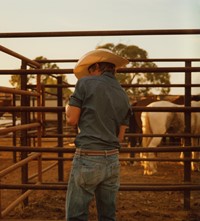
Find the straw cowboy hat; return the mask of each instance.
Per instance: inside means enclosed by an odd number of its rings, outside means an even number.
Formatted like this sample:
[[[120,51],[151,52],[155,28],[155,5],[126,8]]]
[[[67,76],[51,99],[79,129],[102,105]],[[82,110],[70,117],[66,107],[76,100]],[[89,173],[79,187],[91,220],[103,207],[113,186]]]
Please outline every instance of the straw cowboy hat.
[[[117,69],[129,63],[130,62],[126,59],[113,53],[113,52],[107,49],[98,49],[91,51],[82,56],[77,63],[73,71],[76,77],[79,79],[85,76],[89,75],[88,68],[93,64],[101,62],[106,62],[114,64],[116,68]]]

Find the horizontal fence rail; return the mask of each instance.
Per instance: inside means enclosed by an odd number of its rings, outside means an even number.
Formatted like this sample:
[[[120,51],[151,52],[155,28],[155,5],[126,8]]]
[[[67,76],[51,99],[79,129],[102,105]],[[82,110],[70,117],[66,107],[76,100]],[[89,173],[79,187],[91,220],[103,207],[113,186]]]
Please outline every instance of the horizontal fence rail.
[[[169,147],[169,146],[167,147],[150,147],[146,148],[140,147],[126,148],[122,148],[120,149],[120,153],[128,153],[133,152],[137,153],[144,152],[186,152],[199,151],[200,146],[196,146],[174,147],[175,146]],[[4,151],[9,152],[13,151],[28,152],[41,152],[52,153],[56,152],[69,153],[73,153],[75,152],[75,148],[68,147],[62,148],[64,147],[50,147],[52,148],[44,147],[46,148],[38,147],[32,147],[24,146],[19,147],[7,146],[0,146],[0,151]],[[144,159],[147,160],[149,159]]]
[[[200,59],[198,58],[150,58],[146,59],[140,58],[135,58],[133,59],[127,59],[131,62],[153,62],[151,61],[160,62],[196,62],[200,61]],[[40,60],[34,60],[37,61],[39,63],[74,63],[78,61],[78,59],[42,59]]]
[[[121,183],[120,186],[119,190],[122,191],[178,191],[191,190],[195,191],[200,190],[200,185],[196,184],[191,185],[187,184],[147,184],[149,185],[141,184],[129,184],[129,185]],[[62,184],[55,185],[47,184],[26,184],[22,185],[8,184],[1,184],[0,189],[22,189],[26,190],[30,189],[39,190],[67,190],[67,184],[62,185]]]
[[[145,35],[143,36],[150,35],[191,35],[200,34],[200,29],[178,29],[174,30],[168,29],[162,29],[158,30],[116,30],[108,31],[110,30],[104,31],[70,31],[50,32],[26,32],[6,33],[0,33],[0,38],[16,38],[43,37],[82,37],[97,36],[95,37],[102,36],[116,36],[137,35]]]
[[[200,67],[159,67],[155,68],[119,68],[117,71],[117,73],[151,73],[178,72],[200,72]],[[24,69],[16,70],[10,70],[4,69],[6,70],[0,70],[0,74],[6,75],[9,74],[16,74],[20,75],[31,74],[69,74],[73,74],[73,69],[33,69],[23,70]]]
[[[65,112],[65,107],[42,107],[44,106],[38,107],[40,106],[36,107],[19,106],[11,107],[13,106],[10,106],[6,107],[0,107],[0,112],[8,111],[9,112],[56,112],[60,111]],[[169,111],[176,112],[190,112],[188,111],[195,112],[199,112],[200,110],[200,108],[198,107],[177,107],[150,107],[134,106],[133,109],[135,111],[154,112],[171,112]]]

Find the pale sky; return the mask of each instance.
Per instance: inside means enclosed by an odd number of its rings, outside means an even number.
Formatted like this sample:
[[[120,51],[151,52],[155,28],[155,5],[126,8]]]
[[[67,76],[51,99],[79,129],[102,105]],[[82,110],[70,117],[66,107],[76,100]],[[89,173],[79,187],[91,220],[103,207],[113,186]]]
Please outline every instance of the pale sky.
[[[66,0],[0,0],[0,33],[19,32],[38,32],[71,31],[132,30],[171,29],[200,29],[200,0],[74,0],[72,1]],[[28,58],[33,59],[39,56],[43,56],[49,59],[63,59],[78,58],[90,50],[94,50],[96,46],[108,43],[123,43],[129,45],[136,45],[147,51],[149,58],[200,58],[200,35],[176,35],[172,36],[125,36],[103,37],[81,37],[43,38],[1,38],[0,41],[2,45]],[[1,52],[0,53],[0,69],[20,69],[20,61]],[[184,83],[184,75],[180,73],[171,75],[171,83]],[[3,75],[0,80],[0,86],[10,86],[8,82],[11,76]],[[193,73],[193,82],[200,83],[200,73]],[[61,68],[73,68],[74,64],[57,64]],[[70,83],[75,83],[76,79],[71,75],[67,78]],[[177,89],[172,89],[172,94],[183,93],[183,90]],[[195,94],[200,93],[200,89],[196,88],[193,92]],[[164,65],[156,63],[159,67]],[[177,66],[182,66],[182,64],[177,64]],[[200,65],[200,62],[195,64]]]

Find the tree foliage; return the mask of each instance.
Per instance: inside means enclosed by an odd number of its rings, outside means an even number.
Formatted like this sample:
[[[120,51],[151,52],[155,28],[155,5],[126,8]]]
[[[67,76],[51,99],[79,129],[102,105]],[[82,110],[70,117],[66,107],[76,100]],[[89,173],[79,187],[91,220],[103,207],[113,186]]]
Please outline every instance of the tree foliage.
[[[170,82],[170,77],[169,73],[117,73],[116,76],[120,83],[123,84],[169,84]],[[145,50],[138,47],[139,46],[131,45],[119,44],[115,45],[112,43],[107,43],[107,44],[96,47],[99,48],[105,48],[110,50],[119,55],[124,57],[128,59],[146,59],[148,58],[148,54]],[[168,87],[160,87],[156,88],[146,87],[131,87],[127,89],[126,90],[130,97],[131,96],[145,96],[150,95],[155,93],[159,94],[164,95],[168,94],[170,92],[170,88]],[[158,66],[154,63],[152,62],[134,61],[130,61],[127,67],[136,68],[153,68]]]
[[[45,74],[41,75],[41,83],[44,85],[52,85],[57,84],[57,78],[58,76],[62,76],[62,80],[67,83],[67,79],[66,75],[56,74]],[[10,81],[11,85],[17,88],[21,88],[21,76],[19,75],[12,75]],[[56,65],[58,64],[46,63],[42,63],[41,65],[41,69],[58,69],[60,68]],[[36,75],[30,74],[27,78],[27,84],[36,84]],[[53,87],[46,87],[45,90],[46,93],[52,95],[57,93],[57,88]],[[69,96],[72,92],[70,89],[64,88],[63,91],[64,96]],[[46,60],[48,59],[42,56],[40,56],[35,58],[36,61],[42,60]],[[30,69],[32,69],[31,67]]]

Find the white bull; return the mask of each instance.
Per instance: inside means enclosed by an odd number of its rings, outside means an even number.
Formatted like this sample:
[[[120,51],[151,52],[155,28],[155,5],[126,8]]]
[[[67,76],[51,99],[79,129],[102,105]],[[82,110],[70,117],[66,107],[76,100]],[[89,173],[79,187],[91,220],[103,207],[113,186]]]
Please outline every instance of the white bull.
[[[170,132],[179,133],[184,133],[184,113],[180,112],[143,112],[141,116],[142,124],[142,130],[143,134],[164,134],[170,130]],[[191,112],[191,134],[200,134],[200,112]],[[142,144],[143,147],[157,147],[160,143],[163,137],[143,137]],[[151,175],[157,172],[157,166],[156,162],[145,161],[143,162],[144,170],[144,175]],[[157,101],[148,105],[147,107],[181,107],[184,105],[179,105],[172,103],[168,101]],[[144,158],[155,158],[155,153],[146,153],[141,155]],[[199,163],[192,162],[192,170],[199,170]],[[199,138],[192,138],[192,146],[198,146]],[[194,107],[200,107],[200,101],[192,101],[191,106]],[[194,152],[196,153],[192,153],[192,158],[199,159],[199,152]]]

